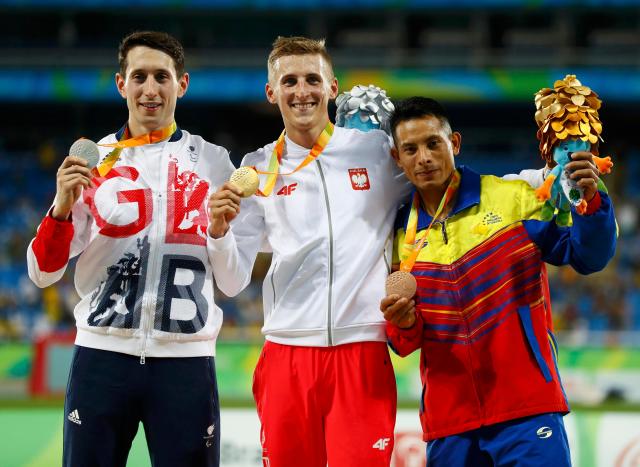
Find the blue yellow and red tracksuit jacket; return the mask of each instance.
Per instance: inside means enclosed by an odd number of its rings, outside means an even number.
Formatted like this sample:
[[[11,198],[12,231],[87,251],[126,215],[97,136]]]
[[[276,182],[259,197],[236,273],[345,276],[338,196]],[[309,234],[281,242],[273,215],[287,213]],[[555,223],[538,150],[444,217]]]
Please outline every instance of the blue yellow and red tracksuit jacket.
[[[579,273],[586,274],[603,269],[614,253],[616,242],[616,224],[610,198],[600,191],[589,204],[586,216],[573,213],[571,227],[558,227],[554,221],[546,222],[539,220],[542,203],[537,200],[531,187],[524,181],[508,181],[492,176],[481,176],[462,165],[460,186],[453,210],[443,222],[435,223],[412,271],[417,280],[416,321],[412,328],[402,329],[387,323],[388,343],[402,357],[421,347],[421,377],[423,385],[420,415],[425,441],[460,433],[487,425],[536,414],[554,412],[566,413],[569,409],[556,364],[556,345],[552,334],[548,287],[544,263],[558,265],[571,264]],[[394,264],[404,257],[404,237],[410,206],[410,202],[398,214],[394,253]],[[416,241],[424,235],[432,217],[420,210]]]

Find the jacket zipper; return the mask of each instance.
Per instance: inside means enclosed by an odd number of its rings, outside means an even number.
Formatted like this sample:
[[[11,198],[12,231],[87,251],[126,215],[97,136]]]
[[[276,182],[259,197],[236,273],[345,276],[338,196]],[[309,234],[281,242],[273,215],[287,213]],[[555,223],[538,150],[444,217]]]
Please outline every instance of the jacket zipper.
[[[327,188],[324,175],[320,161],[316,159],[316,163],[318,167],[320,175],[324,193],[328,219],[329,229],[329,278],[328,295],[327,318],[327,323],[328,345],[333,346],[332,327],[332,294],[333,272],[333,238],[332,221]]]
[[[445,226],[446,220],[444,220],[438,223],[442,224],[441,225],[441,230],[444,244],[448,244],[448,238],[446,230],[446,224]]]
[[[274,280],[274,276],[277,268],[277,262],[276,262],[271,273],[270,281],[272,286],[273,296],[273,309],[275,309],[276,305],[276,292]]]
[[[389,236],[385,242],[385,246],[382,251],[383,255],[384,262],[387,270],[387,274],[391,274],[392,270],[392,268],[387,256],[388,248],[389,247],[393,248],[393,230],[392,232]]]
[[[143,340],[140,358],[140,364],[144,365],[146,361],[146,351],[147,341],[149,336],[151,323],[155,310],[151,309],[148,313],[147,310],[152,304],[148,294],[147,295],[145,290],[145,299],[143,303],[141,312],[145,314],[148,318],[144,321],[143,332]],[[146,283],[154,284],[155,282],[154,271],[156,271],[157,256],[151,248],[149,253],[152,257],[150,262],[152,266],[148,270],[148,274]],[[158,192],[157,196],[154,194],[154,202],[156,202],[155,211],[162,215],[165,214],[160,212],[162,204],[162,194]],[[159,237],[160,223],[156,223],[156,235],[154,240],[158,241]]]

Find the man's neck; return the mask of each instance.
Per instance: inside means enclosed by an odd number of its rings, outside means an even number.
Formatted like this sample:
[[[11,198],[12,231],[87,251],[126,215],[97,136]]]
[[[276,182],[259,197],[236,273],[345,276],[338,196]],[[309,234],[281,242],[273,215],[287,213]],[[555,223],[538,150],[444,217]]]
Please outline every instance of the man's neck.
[[[314,127],[307,129],[296,129],[293,125],[289,125],[285,122],[286,135],[293,142],[307,149],[312,149],[318,138],[330,120],[327,115],[327,118]]]
[[[423,209],[432,217],[435,217],[439,206],[447,191],[451,182],[454,172],[452,172],[446,181],[438,187],[430,187],[423,189],[418,189]],[[457,188],[452,197],[448,201],[446,205],[442,207],[442,212],[438,215],[438,219],[443,219],[447,217],[448,213],[452,210],[457,198],[458,191]]]
[[[419,190],[419,193],[423,209],[432,217],[434,217],[442,199],[445,194],[446,190],[446,185],[435,189],[434,188],[423,190]],[[445,206],[442,212],[439,217],[443,217],[448,211],[448,206]]]

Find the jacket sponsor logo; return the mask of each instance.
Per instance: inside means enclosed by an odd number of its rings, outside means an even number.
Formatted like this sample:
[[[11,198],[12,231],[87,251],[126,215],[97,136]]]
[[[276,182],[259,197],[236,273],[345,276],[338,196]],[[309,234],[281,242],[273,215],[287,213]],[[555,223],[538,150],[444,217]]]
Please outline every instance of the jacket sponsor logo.
[[[372,447],[372,448],[377,449],[381,451],[383,451],[389,446],[390,442],[390,438],[381,438],[375,442]]]
[[[366,168],[354,168],[352,169],[348,169],[349,176],[353,190],[370,190],[370,183],[367,170]]]
[[[276,195],[283,196],[289,196],[296,190],[298,183],[291,183],[293,184],[283,186],[276,194]]]

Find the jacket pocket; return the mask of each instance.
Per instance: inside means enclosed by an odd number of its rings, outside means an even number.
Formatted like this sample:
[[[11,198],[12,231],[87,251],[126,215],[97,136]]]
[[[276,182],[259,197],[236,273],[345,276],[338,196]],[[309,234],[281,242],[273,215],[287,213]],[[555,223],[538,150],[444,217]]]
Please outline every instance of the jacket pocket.
[[[531,308],[528,306],[523,306],[518,308],[518,313],[525,335],[529,348],[533,355],[547,383],[552,381],[552,376],[549,367],[542,354],[538,341],[537,341],[533,325],[531,313]]]

